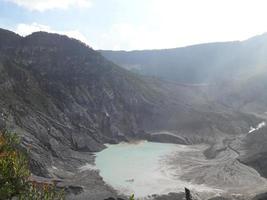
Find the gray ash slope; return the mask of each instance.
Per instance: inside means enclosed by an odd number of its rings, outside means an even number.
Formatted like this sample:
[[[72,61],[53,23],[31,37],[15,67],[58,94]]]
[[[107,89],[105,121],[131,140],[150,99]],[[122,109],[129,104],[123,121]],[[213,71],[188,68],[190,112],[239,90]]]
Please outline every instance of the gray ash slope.
[[[42,169],[51,163],[50,157],[62,158],[69,155],[67,150],[95,152],[104,148],[103,143],[108,142],[114,143],[120,139],[125,139],[124,133],[131,138],[140,131],[138,127],[141,110],[143,116],[150,114],[148,109],[153,106],[153,98],[146,100],[149,92],[153,95],[153,91],[146,92],[149,88],[138,78],[104,59],[101,55],[78,41],[70,39],[64,36],[39,32],[24,38],[18,37],[13,33],[9,33],[15,40],[1,46],[1,107],[3,115],[12,127],[21,129],[26,133],[25,142],[32,143],[39,147],[35,150],[41,151],[45,159],[36,159]]]
[[[8,128],[15,131],[21,135],[24,147],[31,146],[30,156],[32,171],[36,176],[61,178],[66,180],[64,184],[80,185],[90,194],[96,195],[91,199],[100,199],[117,193],[105,185],[97,173],[92,172],[85,174],[76,170],[86,163],[93,163],[93,156],[87,156],[92,152],[99,151],[105,148],[103,143],[114,143],[125,140],[146,138],[154,139],[148,135],[152,132],[168,131],[182,138],[185,144],[208,142],[213,146],[226,138],[241,134],[248,131],[250,126],[262,122],[262,117],[236,109],[219,101],[217,95],[209,95],[211,88],[181,84],[173,82],[159,80],[134,74],[118,66],[107,60],[99,53],[79,41],[64,36],[42,32],[34,33],[26,37],[21,37],[9,31],[0,29],[0,103],[1,121],[5,122]],[[157,136],[156,140],[166,140],[164,133],[162,138]]]

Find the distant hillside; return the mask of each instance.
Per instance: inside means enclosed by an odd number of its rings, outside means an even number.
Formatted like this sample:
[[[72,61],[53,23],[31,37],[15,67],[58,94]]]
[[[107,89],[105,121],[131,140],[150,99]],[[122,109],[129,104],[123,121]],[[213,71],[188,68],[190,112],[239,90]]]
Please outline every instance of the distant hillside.
[[[124,51],[100,51],[106,58],[125,68],[141,74],[158,77],[168,80],[176,81],[180,83],[212,83],[224,80],[238,79],[249,76],[253,73],[267,67],[267,33],[241,42],[237,41],[233,42],[209,43],[173,49],[157,50],[132,51],[128,52]]]

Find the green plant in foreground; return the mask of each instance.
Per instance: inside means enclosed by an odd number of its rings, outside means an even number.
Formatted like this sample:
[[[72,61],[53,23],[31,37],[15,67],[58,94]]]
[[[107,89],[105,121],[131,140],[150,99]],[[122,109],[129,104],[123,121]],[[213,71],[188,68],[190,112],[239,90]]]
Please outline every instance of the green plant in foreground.
[[[132,194],[129,199],[130,200],[136,200],[134,198],[134,194]]]
[[[56,190],[55,186],[51,184],[45,183],[39,183],[33,182],[29,184],[29,189],[27,193],[20,194],[18,197],[19,200],[40,200],[38,199],[45,200],[63,200],[64,198],[64,191],[62,190],[60,191]]]
[[[28,163],[28,159],[26,153],[22,152],[19,148],[20,141],[17,135],[3,130],[0,134],[0,200],[11,199],[15,197],[20,200],[60,200],[64,199],[64,192],[57,190],[54,184],[46,183],[39,183],[30,179],[30,173]]]

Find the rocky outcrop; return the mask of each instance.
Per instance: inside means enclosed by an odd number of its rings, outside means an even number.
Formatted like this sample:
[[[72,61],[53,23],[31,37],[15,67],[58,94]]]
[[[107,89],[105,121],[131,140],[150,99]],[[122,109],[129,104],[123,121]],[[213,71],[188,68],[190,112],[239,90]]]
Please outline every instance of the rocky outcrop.
[[[188,144],[185,138],[179,136],[175,134],[168,132],[155,132],[157,133],[153,133],[147,134],[146,139],[149,141],[154,141],[163,143],[167,143],[182,144]]]
[[[267,199],[267,193],[263,193],[265,194],[260,194],[255,196],[252,200],[263,200]]]
[[[241,155],[240,153],[239,160],[242,162],[255,168],[262,176],[267,178],[267,168],[266,170],[267,162],[267,148],[266,144],[267,140],[267,127],[263,127],[258,130],[256,130],[250,133],[243,137],[240,143]]]

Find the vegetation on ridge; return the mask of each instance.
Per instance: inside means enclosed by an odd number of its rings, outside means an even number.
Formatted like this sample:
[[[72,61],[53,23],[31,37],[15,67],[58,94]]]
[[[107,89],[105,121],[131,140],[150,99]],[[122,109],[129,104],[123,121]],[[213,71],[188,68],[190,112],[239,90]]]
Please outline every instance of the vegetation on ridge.
[[[19,147],[20,140],[16,134],[10,133],[6,131],[2,131],[0,134],[0,200],[8,199],[12,199],[15,197],[20,200],[40,200],[38,199],[47,200],[63,200],[64,196],[63,191],[58,191],[54,184],[46,183],[39,183],[33,180],[31,180],[30,176],[31,174],[29,170],[27,154],[21,151]]]

